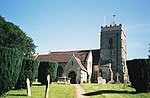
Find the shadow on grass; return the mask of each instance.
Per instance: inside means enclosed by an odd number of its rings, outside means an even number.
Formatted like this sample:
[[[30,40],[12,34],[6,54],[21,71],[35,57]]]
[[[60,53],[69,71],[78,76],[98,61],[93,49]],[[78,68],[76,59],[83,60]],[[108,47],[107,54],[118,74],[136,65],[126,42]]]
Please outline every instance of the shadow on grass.
[[[91,96],[103,94],[138,94],[134,91],[130,92],[129,91],[125,91],[111,90],[101,90],[93,92],[82,94],[86,96]]]
[[[7,94],[7,96],[27,96],[27,94]]]

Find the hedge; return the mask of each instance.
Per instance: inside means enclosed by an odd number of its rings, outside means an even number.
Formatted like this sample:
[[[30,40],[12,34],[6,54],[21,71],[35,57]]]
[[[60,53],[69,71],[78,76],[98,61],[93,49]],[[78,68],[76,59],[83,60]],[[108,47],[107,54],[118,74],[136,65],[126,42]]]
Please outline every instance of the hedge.
[[[12,49],[8,48],[0,47],[0,95],[3,95],[4,94],[14,87],[18,79],[19,75],[22,65],[23,53],[17,50],[18,49],[10,48]]]
[[[39,65],[39,62],[35,60],[24,58],[26,59],[23,59],[22,67],[20,73],[17,83],[15,86],[15,89],[19,89],[23,88],[24,90],[26,87],[26,79],[29,78],[31,85],[33,81],[34,78],[35,80],[35,76],[37,73]]]
[[[130,81],[131,82],[131,86],[135,88],[138,93],[149,92],[150,92],[150,59],[136,59],[128,61],[127,62],[128,69]]]
[[[46,78],[49,73],[50,75],[50,80],[51,78],[50,82],[54,81],[56,78],[57,73],[58,63],[54,62],[42,61],[41,60],[38,72],[38,81],[42,83],[42,84],[46,84]]]

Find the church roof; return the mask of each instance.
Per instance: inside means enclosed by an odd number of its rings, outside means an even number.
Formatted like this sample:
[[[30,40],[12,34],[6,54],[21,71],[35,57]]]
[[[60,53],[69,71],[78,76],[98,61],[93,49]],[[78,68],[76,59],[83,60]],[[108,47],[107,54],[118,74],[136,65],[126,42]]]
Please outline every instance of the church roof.
[[[87,71],[83,65],[82,66],[81,60],[76,57],[75,58],[76,60],[79,65],[83,71],[87,72]]]
[[[35,59],[40,61],[44,61],[59,62],[64,62],[65,63],[69,61],[69,60],[72,56],[74,53],[75,57],[77,57],[83,64],[85,62],[89,52],[91,51],[89,50],[78,50],[76,51],[68,51],[54,52],[50,52],[47,54],[39,54],[38,57],[37,55]],[[100,49],[94,49],[96,50],[91,50],[93,55],[93,64],[96,65],[100,62],[99,61]]]

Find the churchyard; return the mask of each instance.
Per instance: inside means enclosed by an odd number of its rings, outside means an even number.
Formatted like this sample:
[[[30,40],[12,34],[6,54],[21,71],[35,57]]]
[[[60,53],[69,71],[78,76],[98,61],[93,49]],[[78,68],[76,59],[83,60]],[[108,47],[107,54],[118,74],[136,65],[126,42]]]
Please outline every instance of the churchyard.
[[[39,84],[41,83],[33,83],[32,87],[31,88],[31,96],[27,96],[27,91],[26,89],[16,90],[12,90],[6,93],[4,96],[0,97],[1,98],[44,98],[45,94],[45,90],[46,86],[44,85]],[[52,83],[49,88],[49,94],[48,92],[49,96],[48,94],[49,97],[47,98],[74,98],[74,96],[75,90],[73,85],[66,85],[62,84]]]
[[[127,88],[123,88],[123,84],[107,84],[103,85],[91,83],[92,84],[86,83],[84,84],[80,84],[81,88],[82,86],[86,92],[84,95],[86,96],[90,96],[90,98],[150,98],[150,93],[136,93],[135,89],[128,86]],[[27,92],[26,89],[18,90],[11,90],[5,94],[6,95],[0,97],[0,98],[44,98],[45,92],[45,85],[41,85],[40,83],[33,83],[31,89],[31,96],[29,97],[27,96]],[[75,84],[59,84],[55,82],[51,84],[50,83],[49,94],[49,98],[76,98],[75,88]]]
[[[78,91],[77,86],[79,87],[81,86],[86,93],[81,93],[84,97],[97,98],[150,98],[150,74],[149,76],[150,68],[150,59],[135,59],[127,62],[128,66],[124,66],[126,69],[122,69],[123,67],[118,67],[118,60],[111,60],[117,62],[117,65],[115,71],[114,75],[116,75],[116,78],[113,78],[113,72],[110,66],[104,66],[104,68],[101,68],[101,71],[98,68],[97,75],[99,74],[98,72],[106,71],[106,74],[102,74],[101,81],[105,80],[105,83],[101,82],[95,83],[91,83],[92,69],[92,58],[88,59],[90,60],[88,67],[91,71],[86,73],[86,67],[83,74],[89,75],[89,81],[84,81],[79,84],[70,84],[71,83],[79,83],[81,82],[76,80],[81,80],[81,73],[79,71],[80,67],[83,69],[82,62],[74,56],[74,60],[76,61],[76,64],[70,62],[70,67],[66,70],[70,71],[71,68],[73,71],[67,74],[68,78],[71,78],[68,85],[65,77],[65,83],[59,83],[55,82],[57,78],[57,72],[58,66],[58,62],[54,62],[45,60],[36,60],[33,54],[35,51],[35,46],[31,38],[30,38],[17,26],[9,22],[6,22],[3,17],[0,17],[1,27],[0,29],[5,33],[0,36],[6,36],[2,39],[0,49],[0,98],[82,98],[76,95],[79,94],[75,92]],[[110,37],[109,41],[110,50],[111,52],[112,46],[112,40]],[[16,38],[16,42],[13,37],[17,34],[20,41]],[[129,73],[130,81],[132,85],[128,84],[128,73]],[[12,44],[8,41],[6,42],[8,37],[10,39],[11,34],[11,40]],[[31,44],[32,48],[30,49],[25,47]],[[115,83],[122,83],[120,82],[127,84],[124,88],[124,84],[115,84]],[[126,65],[126,59],[124,59],[124,64]],[[38,82],[32,82],[36,80],[34,79],[38,79]],[[110,82],[107,80],[111,80],[111,83],[114,83],[114,84],[109,84]],[[79,79],[75,79],[78,75]],[[22,39],[20,35],[23,35]],[[24,43],[18,43],[20,42],[26,42]],[[92,57],[92,53],[89,57]],[[110,53],[108,56],[113,54]],[[127,72],[127,67],[129,72]],[[119,63],[122,65],[122,62]],[[10,34],[7,32],[11,32]],[[118,50],[117,52],[116,54],[118,54]],[[98,76],[96,76],[96,80]],[[121,78],[119,81],[119,77]],[[148,93],[141,93],[146,92]],[[112,28],[112,26],[109,27]],[[63,72],[60,73],[63,74]],[[106,39],[108,38],[103,38]],[[13,38],[13,43],[12,41]]]

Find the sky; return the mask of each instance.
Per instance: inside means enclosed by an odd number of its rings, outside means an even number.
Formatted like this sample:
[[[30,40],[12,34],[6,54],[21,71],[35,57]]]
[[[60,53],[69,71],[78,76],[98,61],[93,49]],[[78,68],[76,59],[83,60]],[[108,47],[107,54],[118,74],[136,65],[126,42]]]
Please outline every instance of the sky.
[[[148,58],[148,52],[150,40],[150,0],[0,0],[0,15],[4,17],[8,21],[12,22],[20,27],[28,36],[32,38],[37,46],[36,53],[45,54],[51,51],[61,51],[72,50],[95,49],[100,49],[100,36],[101,26],[106,25],[110,25],[114,21],[117,24],[123,24],[125,31],[126,35],[127,53],[127,59]],[[113,15],[115,16],[114,20],[113,19]]]

